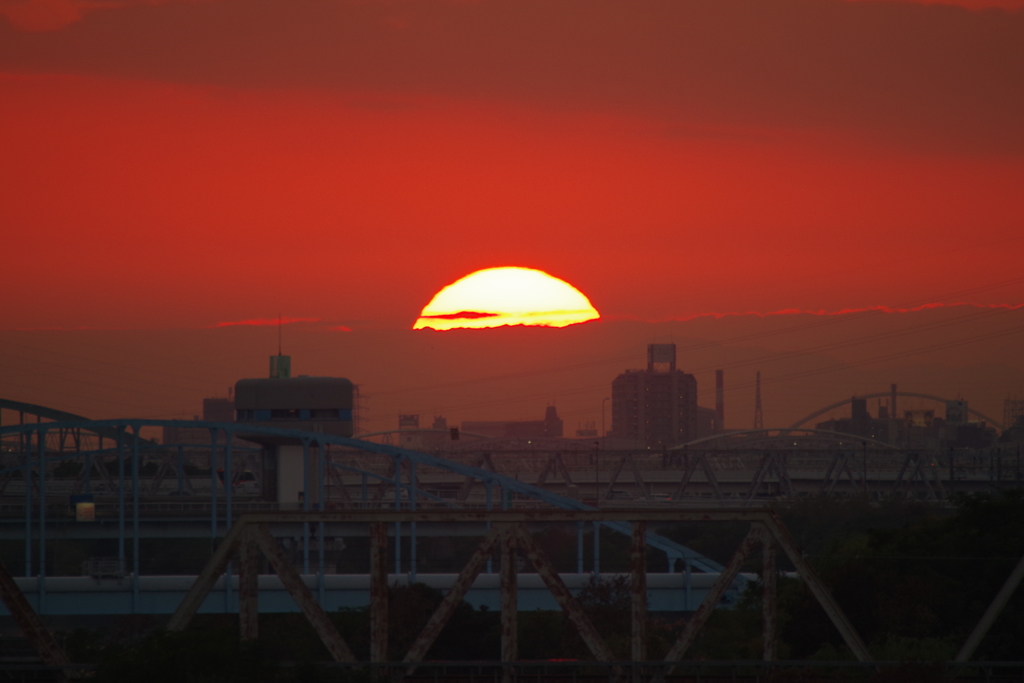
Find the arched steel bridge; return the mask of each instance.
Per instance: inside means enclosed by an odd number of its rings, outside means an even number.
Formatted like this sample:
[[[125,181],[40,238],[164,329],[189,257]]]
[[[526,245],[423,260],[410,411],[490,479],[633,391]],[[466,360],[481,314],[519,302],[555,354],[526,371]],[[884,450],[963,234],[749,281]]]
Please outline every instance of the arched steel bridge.
[[[792,438],[815,438],[821,440],[833,442],[838,445],[849,444],[869,444],[875,448],[898,450],[895,446],[879,440],[847,433],[826,430],[791,427],[782,429],[775,428],[729,431],[693,440],[670,449],[675,451],[709,446],[713,444],[736,440],[742,437],[745,445],[755,445],[760,442],[777,441],[783,441]]]
[[[59,410],[39,405],[0,398],[0,411],[5,410],[19,413],[19,424],[24,424],[26,415],[37,418],[36,423],[41,423],[43,419],[54,422],[76,423],[80,425],[93,423],[90,418]],[[110,439],[116,438],[117,434],[116,430],[106,427],[97,427],[93,429],[87,426],[83,427],[79,426],[71,428],[72,439],[83,430]]]
[[[851,397],[824,407],[802,418],[791,425],[791,429],[798,428],[817,417],[848,404],[857,399],[883,398],[892,396],[894,392],[877,392],[874,393]],[[895,392],[896,397],[918,398],[943,403],[951,400],[933,395],[913,392],[899,392]],[[989,424],[1002,431],[1005,427],[1002,423],[988,416],[968,407],[969,413],[984,420]]]

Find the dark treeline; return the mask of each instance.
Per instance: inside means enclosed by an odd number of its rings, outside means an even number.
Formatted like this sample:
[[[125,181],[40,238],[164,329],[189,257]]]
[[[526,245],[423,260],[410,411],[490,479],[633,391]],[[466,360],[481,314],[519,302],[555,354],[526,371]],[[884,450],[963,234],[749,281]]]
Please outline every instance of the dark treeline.
[[[913,662],[950,661],[1024,552],[1024,494],[1015,492],[959,498],[951,510],[905,501],[878,502],[826,499],[803,500],[780,508],[779,513],[878,660]],[[73,660],[98,662],[96,683],[148,682],[307,681],[370,680],[368,672],[343,672],[321,665],[330,657],[301,614],[265,614],[260,617],[260,641],[254,645],[238,645],[236,616],[197,616],[189,630],[174,634],[152,629],[158,620],[122,621],[120,627],[77,631],[64,637]],[[852,659],[840,636],[801,581],[783,578],[779,584],[780,659]],[[717,610],[686,658],[758,660],[761,656],[760,587],[752,584],[737,610]],[[428,654],[428,660],[498,660],[501,615],[462,604]],[[592,659],[589,652],[561,612],[520,612],[520,659]],[[611,577],[593,584],[579,596],[585,609],[616,655],[628,660],[630,631],[628,583]],[[400,660],[443,596],[423,585],[393,588],[390,601],[390,658]],[[1018,591],[979,648],[975,660],[1024,660],[1024,591]],[[748,529],[745,525],[695,523],[658,530],[724,563]],[[343,610],[330,615],[355,654],[363,662],[369,657],[369,627],[367,610]],[[685,624],[686,615],[654,615],[649,626],[649,658],[661,658]],[[539,537],[559,566],[575,562],[575,536],[553,531]],[[602,565],[610,573],[626,563],[626,541],[609,532],[602,540]],[[664,559],[652,554],[652,571],[663,570]],[[754,556],[745,571],[758,572],[760,558]]]

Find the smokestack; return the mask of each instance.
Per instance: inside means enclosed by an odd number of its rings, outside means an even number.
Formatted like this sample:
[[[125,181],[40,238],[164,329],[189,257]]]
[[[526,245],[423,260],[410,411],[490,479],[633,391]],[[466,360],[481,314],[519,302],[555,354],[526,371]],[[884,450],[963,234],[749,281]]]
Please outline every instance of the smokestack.
[[[898,419],[897,404],[897,385],[892,383],[891,388],[890,411],[890,419]]]
[[[715,407],[717,423],[717,431],[721,432],[724,431],[724,370],[716,370],[716,398]]]

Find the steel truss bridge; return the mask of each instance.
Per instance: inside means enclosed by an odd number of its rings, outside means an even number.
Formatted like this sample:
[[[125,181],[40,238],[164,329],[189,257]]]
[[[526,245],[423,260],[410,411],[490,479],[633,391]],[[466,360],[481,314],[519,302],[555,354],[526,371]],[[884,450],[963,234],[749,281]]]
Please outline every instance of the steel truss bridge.
[[[267,502],[259,447],[238,437],[243,434],[290,439],[303,445],[303,480],[328,507],[414,509],[432,506],[489,509],[540,507],[583,509],[634,506],[712,507],[761,505],[767,500],[815,495],[910,496],[940,502],[952,493],[1022,486],[1022,465],[1019,445],[975,451],[901,450],[871,439],[811,429],[755,430],[718,435],[669,450],[604,451],[591,442],[475,440],[433,455],[387,445],[314,433],[230,423],[131,420],[91,421],[37,406],[0,401],[0,407],[19,410],[22,424],[0,427],[0,538],[25,540],[24,576],[32,576],[32,542],[53,529],[62,538],[116,538],[121,572],[129,573],[125,550],[127,538],[219,538],[237,515],[244,512],[309,509],[311,504]],[[717,572],[717,564],[663,538],[653,543],[669,560],[669,566]],[[142,436],[143,431],[167,427],[209,437],[207,443],[161,444]],[[73,523],[72,499],[92,496],[98,520],[95,524]],[[430,528],[399,531],[407,537],[435,533]],[[397,545],[396,575],[402,573],[401,543]],[[36,423],[24,424],[24,413],[37,417]],[[307,568],[309,549],[303,545],[303,566]],[[578,569],[582,572],[582,550],[578,551]]]
[[[464,509],[493,510],[530,509],[592,510],[592,506],[498,472],[395,447],[330,435],[241,424],[182,421],[113,420],[41,422],[0,427],[0,538],[22,541],[24,551],[16,582],[42,614],[169,613],[183,594],[183,578],[142,576],[140,546],[143,539],[206,538],[214,548],[243,512],[313,511],[312,495],[292,505],[262,501],[259,495],[239,495],[240,474],[251,474],[259,461],[260,449],[240,445],[239,434],[302,443],[303,481],[327,509],[396,510]],[[701,600],[720,564],[655,533],[648,533],[647,544],[665,555],[669,574],[651,579],[655,609],[686,610]],[[470,523],[444,526],[395,522],[392,529],[395,581],[421,581],[443,587],[455,577],[418,574],[417,542],[420,537],[486,534],[488,527]],[[276,529],[305,578],[326,573],[329,539],[365,536],[366,530],[338,524],[328,528],[305,523]],[[629,524],[614,521],[576,522],[576,577],[570,581],[578,591],[592,575],[600,575],[601,529],[628,535]],[[69,540],[116,540],[116,553],[86,561],[82,576],[53,576],[55,544]],[[333,575],[323,587],[325,603],[336,607],[365,605],[365,577]],[[210,445],[160,444],[143,437],[143,430],[168,427],[207,431]],[[268,609],[295,610],[272,578],[265,582]],[[484,575],[475,589],[476,604],[497,605],[497,586]],[[734,601],[747,580],[739,576],[725,596],[726,603]],[[78,503],[90,502],[96,518],[81,522]],[[588,567],[584,567],[585,535],[593,539]],[[231,606],[213,601],[204,609],[221,612]],[[194,477],[199,462],[206,472]],[[552,604],[539,597],[538,608]],[[455,482],[447,491],[443,482]]]
[[[388,445],[315,433],[231,423],[136,420],[58,420],[0,427],[0,538],[22,541],[23,555],[4,564],[19,565],[16,580],[0,563],[0,597],[49,666],[72,669],[38,615],[117,613],[171,614],[170,629],[184,628],[196,612],[239,614],[241,638],[256,638],[259,612],[296,611],[305,614],[339,665],[361,665],[332,629],[324,611],[343,605],[367,606],[371,617],[371,664],[398,677],[414,675],[435,637],[461,600],[497,606],[502,618],[502,661],[494,663],[503,680],[511,680],[517,667],[516,610],[562,608],[612,681],[627,674],[662,682],[678,666],[714,608],[731,603],[747,581],[737,570],[757,551],[762,559],[765,661],[775,659],[775,551],[785,552],[860,662],[871,662],[870,653],[775,517],[757,506],[766,499],[814,493],[920,496],[938,501],[950,492],[941,475],[950,465],[950,483],[991,486],[1005,480],[990,476],[994,462],[1020,478],[1019,452],[941,454],[903,451],[848,435],[789,429],[732,434],[669,451],[504,450],[485,443],[445,458]],[[632,661],[616,663],[573,597],[590,576],[600,576],[600,539],[604,529],[629,538],[632,600]],[[422,581],[445,590],[446,597],[402,662],[386,662],[386,587],[400,581]],[[318,493],[290,506],[266,501],[245,489],[252,474],[259,489],[260,449],[245,445],[244,435],[301,443],[304,490]],[[659,524],[749,521],[750,532],[725,567],[656,533]],[[140,553],[141,540],[184,537],[210,540],[209,562],[198,576],[144,576]],[[482,541],[458,575],[418,574],[417,537],[472,535]],[[63,539],[105,539],[117,547],[110,557],[96,558],[89,576],[54,576],[52,552]],[[663,662],[647,662],[644,629],[647,609],[692,612],[689,622]],[[363,536],[370,542],[367,573],[340,576],[328,569],[328,539]],[[553,524],[576,529],[576,572],[558,572],[532,534]],[[1024,576],[1023,559],[962,647],[956,662],[966,662]],[[160,444],[143,434],[165,427],[206,432],[210,444]],[[647,547],[667,557],[667,574],[649,572]],[[95,518],[80,521],[72,501],[94,505]],[[971,478],[956,475],[967,457],[980,463]],[[517,575],[518,557],[527,561],[536,573]],[[585,529],[594,545],[585,567]]]
[[[602,442],[582,439],[479,438],[471,441],[446,443],[432,454],[504,474],[600,506],[664,504],[713,507],[762,504],[776,498],[790,499],[815,495],[908,496],[941,503],[953,493],[997,490],[1024,486],[1024,472],[1019,443],[980,449],[899,448],[871,438],[825,430],[793,428],[734,431],[707,437],[670,449],[639,448],[607,451]],[[365,436],[402,435],[402,430]],[[459,498],[464,501],[467,491],[459,491]],[[413,430],[421,435],[435,430]]]
[[[666,682],[676,668],[706,667],[720,662],[699,663],[683,660],[746,561],[760,556],[763,663],[772,664],[777,660],[777,555],[784,552],[859,664],[876,669],[883,663],[874,661],[867,646],[775,514],[765,510],[518,510],[484,511],[448,509],[412,510],[364,510],[244,514],[230,527],[201,573],[194,579],[168,622],[169,631],[183,630],[209,599],[222,600],[238,615],[239,639],[252,642],[258,640],[264,561],[310,624],[337,665],[367,669],[391,680],[463,680],[460,669],[487,674],[508,683],[529,676],[531,667],[518,660],[518,611],[522,607],[518,585],[522,559],[532,566],[538,578],[592,654],[594,661],[575,662],[571,673],[575,681],[581,670],[587,680]],[[750,529],[662,659],[653,662],[647,655],[648,588],[647,549],[649,524],[680,521],[748,523]],[[389,659],[389,617],[388,525],[415,524],[473,523],[487,526],[486,533],[401,661]],[[552,523],[621,524],[629,529],[630,657],[619,662],[527,526]],[[370,542],[368,600],[369,628],[369,661],[359,661],[322,606],[326,577],[321,564],[313,587],[300,575],[271,529],[280,526],[352,524],[365,526]],[[424,663],[424,658],[495,551],[500,555],[500,661]],[[70,661],[4,566],[0,563],[0,599],[6,605],[48,669],[67,678],[80,678],[81,666]],[[1011,573],[946,670],[954,675],[962,671],[1024,577],[1024,558]],[[737,668],[753,668],[755,677],[765,670],[754,662],[732,662],[734,678]],[[828,670],[844,667],[840,663],[816,662],[817,667]],[[987,681],[993,665],[982,662],[971,668],[981,667]],[[1010,669],[1019,671],[1024,662],[1010,662]],[[438,678],[438,664],[445,667],[443,679]],[[232,581],[236,566],[238,582]]]
[[[723,433],[668,450],[639,449],[612,451],[585,440],[475,438],[443,443],[428,452],[439,459],[490,471],[593,505],[664,504],[727,506],[758,504],[770,499],[817,495],[906,495],[940,502],[954,492],[1020,487],[1024,480],[1019,444],[972,450],[901,449],[860,436],[796,427]],[[51,472],[54,493],[114,495],[120,487],[108,462],[114,462],[118,428],[50,408],[0,399],[0,409],[17,412],[22,427],[26,417],[56,421],[68,426],[47,428],[48,456],[82,455]],[[196,476],[195,467],[213,475],[211,452],[225,448],[225,435],[239,433],[235,423],[218,425],[190,422],[146,422],[147,427],[173,426],[195,435],[211,432],[208,443],[157,444],[143,438],[140,445],[145,465],[139,476],[147,508],[174,498],[182,510],[198,511],[217,486],[212,477]],[[313,442],[314,453],[321,444],[328,451],[327,497],[378,505],[396,493],[381,486],[394,478],[393,462],[378,452],[322,439]],[[461,472],[437,467],[420,475],[419,482],[436,497],[457,500],[460,505],[484,505],[490,488]],[[261,485],[260,449],[233,437],[232,454],[235,497],[247,504],[269,497],[252,495]],[[11,434],[0,447],[0,514],[18,504],[19,464],[28,445]],[[942,400],[930,395],[900,392],[900,396]],[[813,413],[808,419],[843,404],[849,399]],[[98,505],[109,507],[112,500],[101,500]],[[511,493],[529,500],[533,494]],[[399,489],[398,496],[408,496],[408,489]]]

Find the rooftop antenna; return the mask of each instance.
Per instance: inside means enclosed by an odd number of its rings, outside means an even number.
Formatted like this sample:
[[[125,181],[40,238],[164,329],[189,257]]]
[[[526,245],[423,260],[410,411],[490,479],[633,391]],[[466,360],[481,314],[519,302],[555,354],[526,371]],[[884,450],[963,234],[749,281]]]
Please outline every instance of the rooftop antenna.
[[[282,317],[279,312],[278,323],[278,339],[279,343],[278,354],[270,357],[270,378],[290,378],[290,356],[284,356],[282,350]]]
[[[763,429],[762,399],[761,398],[761,375],[760,371],[757,371],[756,376],[755,401],[754,424],[754,429],[757,430]]]

